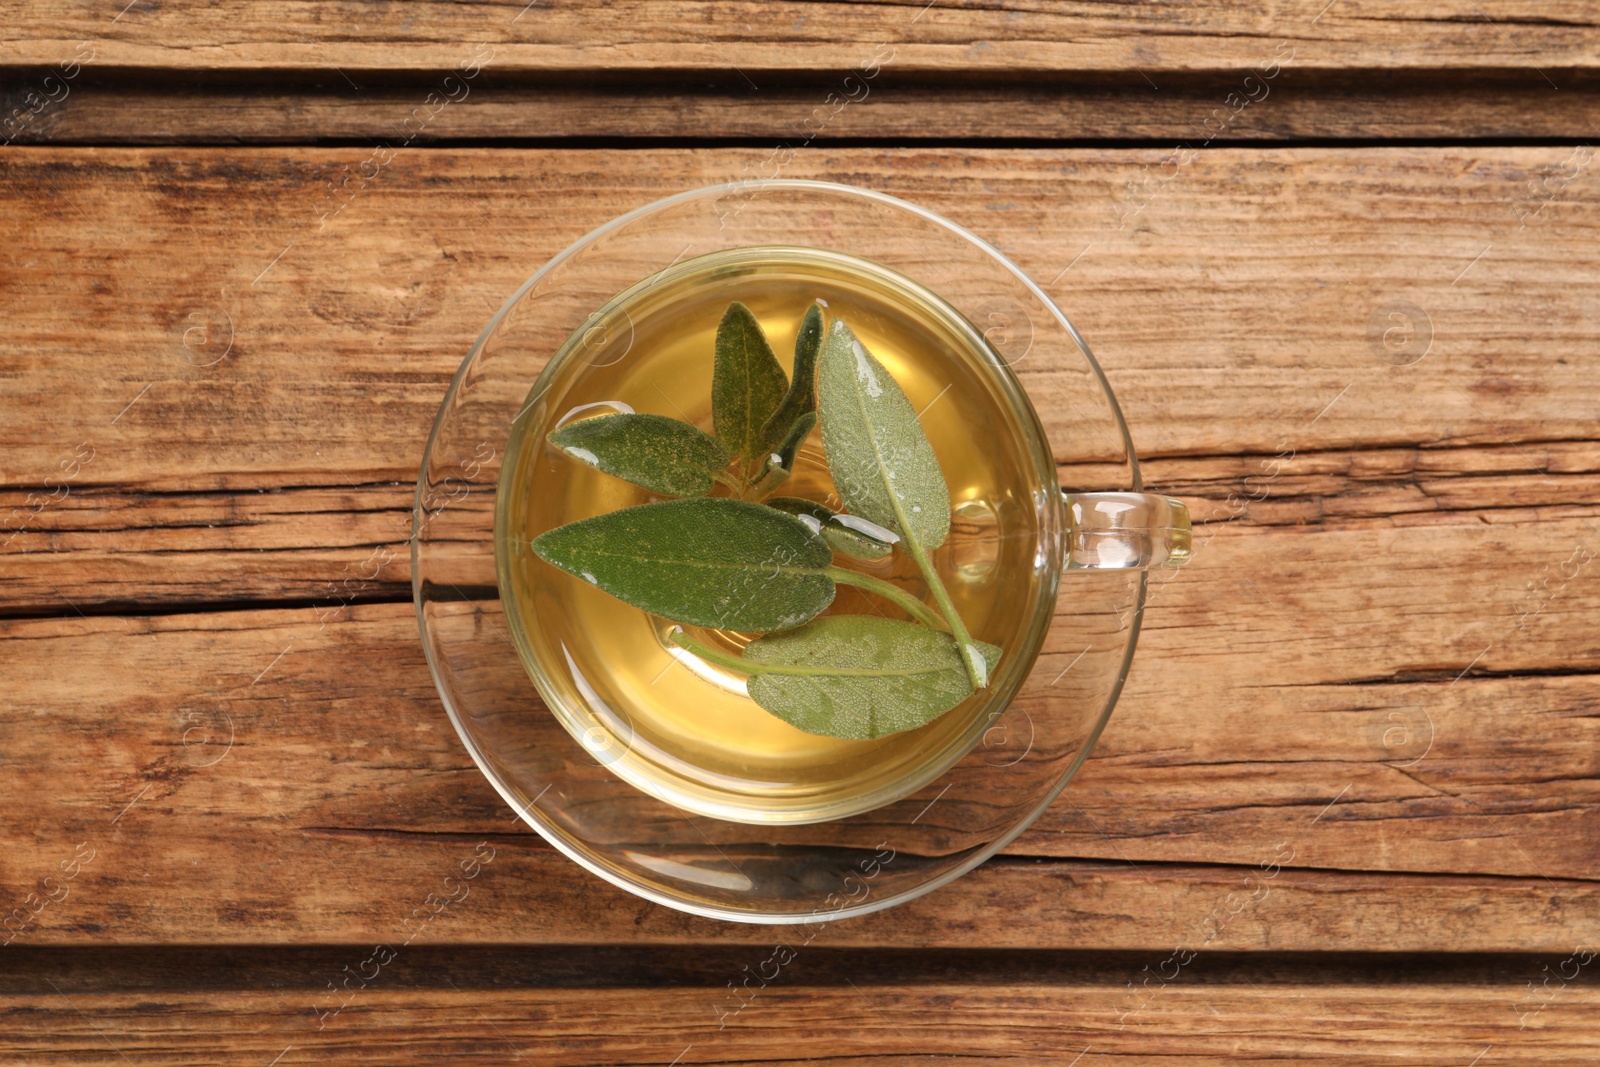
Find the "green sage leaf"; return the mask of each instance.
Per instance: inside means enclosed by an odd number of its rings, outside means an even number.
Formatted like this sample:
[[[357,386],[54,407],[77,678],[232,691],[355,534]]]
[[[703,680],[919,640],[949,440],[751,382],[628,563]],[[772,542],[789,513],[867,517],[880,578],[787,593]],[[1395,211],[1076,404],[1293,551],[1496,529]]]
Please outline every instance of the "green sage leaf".
[[[824,450],[835,487],[847,511],[916,541],[924,552],[937,548],[948,536],[951,512],[948,488],[936,456],[912,406],[896,381],[841,320],[836,319],[829,331],[820,360],[818,392]]]
[[[749,696],[764,709],[806,732],[848,739],[871,739],[922,726],[953,708],[974,691],[956,643],[949,634],[911,623],[870,616],[840,615],[820,619],[788,633],[759,638],[747,647],[742,660],[752,675],[748,683]],[[998,647],[975,641],[991,672],[1002,654]]]
[[[815,411],[801,413],[793,424],[786,438],[780,441],[773,455],[778,457],[777,464],[787,471],[792,471],[800,447],[816,425],[819,417]]]
[[[735,301],[727,308],[716,334],[712,389],[713,422],[716,435],[732,454],[754,462],[765,460],[768,450],[763,428],[781,404],[788,387],[787,377],[775,357],[756,318],[744,304]]]
[[[816,367],[824,339],[823,319],[820,307],[813,303],[806,311],[796,338],[793,371],[787,393],[764,427],[763,436],[769,449],[782,453],[785,440],[795,438],[796,427],[805,415],[816,410]],[[798,435],[801,441],[809,432],[809,428]],[[784,465],[792,469],[792,461]],[[791,461],[793,452],[786,456]]]
[[[892,542],[880,539],[839,521],[839,514],[821,504],[805,499],[789,497],[776,497],[766,500],[767,505],[798,516],[808,516],[817,522],[819,532],[827,544],[836,552],[857,560],[874,561],[886,558],[892,553]]]
[[[778,450],[769,454],[754,482],[754,490],[760,497],[774,490],[792,474],[796,455],[801,444],[816,424],[817,416],[815,412],[809,412],[802,415],[795,423],[788,438],[778,446]]]
[[[712,488],[714,475],[728,468],[729,455],[716,439],[688,423],[655,414],[608,414],[572,422],[548,434],[550,443],[567,455],[604,472],[663,495],[689,497],[705,495]]]
[[[724,498],[707,497],[638,505],[561,526],[536,538],[531,546],[541,558],[635,607],[680,623],[758,633],[786,630],[810,620],[832,602],[836,585],[825,572],[833,557],[824,541],[797,518],[758,504]]]
[[[916,414],[897,382],[841,321],[836,319],[825,343],[819,369],[819,403],[825,452],[836,490],[850,512],[901,534],[904,549],[919,568],[955,639],[971,683],[978,688],[986,687],[988,672],[979,643],[973,642],[929,556],[947,537],[950,525],[949,490],[936,456]]]

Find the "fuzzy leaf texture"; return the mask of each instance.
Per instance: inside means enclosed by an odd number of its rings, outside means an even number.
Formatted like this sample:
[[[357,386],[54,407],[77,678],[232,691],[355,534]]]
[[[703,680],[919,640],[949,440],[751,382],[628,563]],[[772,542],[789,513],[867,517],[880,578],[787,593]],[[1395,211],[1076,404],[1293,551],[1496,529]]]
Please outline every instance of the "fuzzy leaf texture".
[[[812,303],[805,313],[796,340],[793,369],[788,391],[762,430],[767,450],[783,453],[786,440],[795,437],[796,428],[803,417],[815,411],[817,405],[815,384],[817,363],[824,338],[823,317],[819,306]],[[792,468],[793,451],[786,455],[785,468]],[[799,432],[800,440],[810,431]]]
[[[750,697],[761,707],[805,732],[849,739],[872,739],[925,725],[956,706],[975,690],[951,635],[914,624],[874,616],[840,615],[819,619],[799,629],[758,639],[746,648],[743,658],[752,674],[747,686]],[[992,645],[976,642],[991,671],[998,662],[1002,650]]]
[[[778,458],[777,462],[784,470],[792,472],[800,447],[817,424],[818,416],[815,410],[801,414],[790,429],[788,436],[778,444],[774,453]]]
[[[726,469],[730,458],[719,441],[688,423],[654,414],[610,414],[573,421],[549,434],[549,442],[570,457],[626,481],[666,496],[692,497],[705,495],[713,487],[713,475]]]
[[[535,539],[532,546],[539,557],[635,607],[676,622],[717,629],[762,632],[782,631],[809,621],[832,602],[836,585],[824,572],[833,558],[824,540],[798,519],[763,505],[723,498],[707,497],[647,504],[623,509],[558,527]]]
[[[932,551],[945,541],[950,527],[950,493],[936,456],[912,406],[894,378],[838,318],[828,332],[820,360],[818,395],[824,450],[835,487],[848,512],[916,541],[924,552]]]
[[[732,302],[726,311],[716,332],[712,389],[713,422],[716,436],[732,454],[753,462],[764,461],[769,451],[764,435],[765,425],[781,404],[788,388],[788,381],[752,312],[742,303]]]

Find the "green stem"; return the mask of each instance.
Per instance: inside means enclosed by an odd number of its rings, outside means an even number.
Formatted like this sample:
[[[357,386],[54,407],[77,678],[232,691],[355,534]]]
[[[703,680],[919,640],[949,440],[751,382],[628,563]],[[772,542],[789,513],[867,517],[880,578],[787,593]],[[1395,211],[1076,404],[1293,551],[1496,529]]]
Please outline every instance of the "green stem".
[[[924,604],[899,587],[879,578],[835,566],[828,566],[825,573],[836,582],[854,586],[882,597],[902,608],[920,622],[934,629],[948,631],[949,627],[932,611]]]
[[[948,623],[969,678],[976,690],[986,688],[986,665],[958,613],[943,583],[916,537],[909,534],[909,529],[901,542],[922,573],[945,619]],[[978,668],[981,663],[985,668],[984,676],[979,674]]]
[[[782,466],[767,467],[753,484],[753,497],[758,500],[769,494],[790,476],[790,471]]]
[[[895,526],[902,536],[899,544],[911,557],[923,575],[949,627],[969,679],[975,690],[987,687],[987,665],[960,617],[942,581],[928,558],[907,517],[878,440],[872,417],[866,409],[862,395],[857,391],[857,401],[887,501],[895,516]],[[916,432],[921,435],[920,425]]]
[[[690,637],[680,628],[667,635],[673,643],[707,661],[750,674],[772,674],[796,676],[827,677],[847,676],[862,677],[897,677],[916,674],[935,673],[949,668],[941,665],[912,668],[852,668],[825,666],[817,667],[794,664],[758,663],[751,662],[740,656],[709,646]]]

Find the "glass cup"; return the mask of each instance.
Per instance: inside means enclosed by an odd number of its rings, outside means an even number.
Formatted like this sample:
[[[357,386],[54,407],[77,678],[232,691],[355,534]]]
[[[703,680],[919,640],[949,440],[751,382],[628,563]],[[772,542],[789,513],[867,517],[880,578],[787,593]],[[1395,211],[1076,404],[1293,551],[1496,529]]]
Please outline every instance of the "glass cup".
[[[852,187],[808,181],[764,181],[703,188],[647,205],[595,230],[552,260],[516,292],[481,334],[444,398],[424,455],[414,513],[413,582],[424,647],[447,711],[479,768],[530,826],[587,869],[640,896],[693,913],[751,922],[806,923],[874,911],[920,895],[970,870],[1022,832],[1056,796],[1083,762],[1112,711],[1134,650],[1149,566],[1181,563],[1189,553],[1189,519],[1180,501],[1143,493],[1131,439],[1111,391],[1083,340],[1044,293],[995,249],[956,225],[900,200]],[[982,706],[890,785],[826,806],[750,804],[641,773],[649,754],[595,721],[580,699],[517,652],[529,648],[524,624],[505,608],[505,549],[496,563],[496,503],[508,500],[501,482],[516,427],[541,400],[559,413],[561,385],[586,358],[627,358],[615,331],[628,328],[605,311],[621,293],[669,281],[689,261],[775,246],[797,247],[868,263],[933,295],[985,356],[983,372],[1014,415],[1003,428],[1030,457],[1036,575],[1014,606],[1028,633],[985,694]]]

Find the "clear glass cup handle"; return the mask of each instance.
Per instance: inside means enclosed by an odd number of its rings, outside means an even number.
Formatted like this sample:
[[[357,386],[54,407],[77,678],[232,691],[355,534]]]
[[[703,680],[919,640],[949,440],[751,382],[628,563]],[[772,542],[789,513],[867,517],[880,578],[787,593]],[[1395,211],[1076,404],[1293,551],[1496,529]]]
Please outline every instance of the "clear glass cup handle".
[[[1064,569],[1141,569],[1160,565],[1175,566],[1187,560],[1191,553],[1191,524],[1188,509],[1181,501],[1165,496],[1130,492],[1064,493],[1066,534]]]

